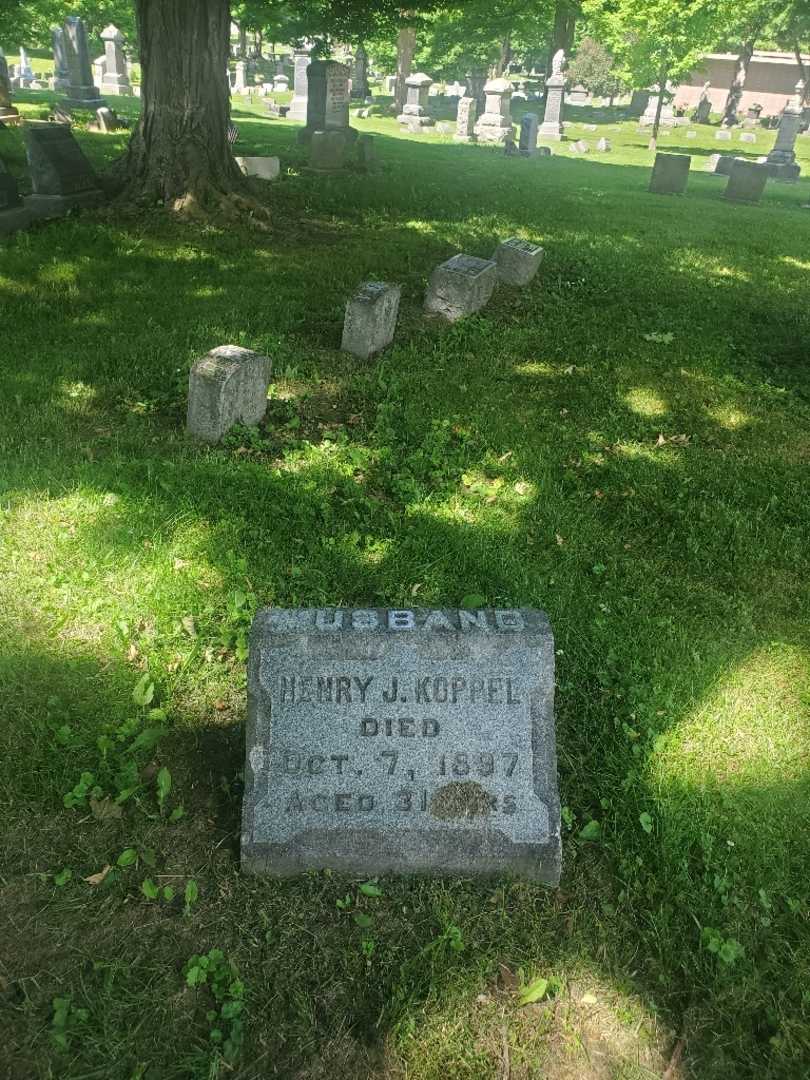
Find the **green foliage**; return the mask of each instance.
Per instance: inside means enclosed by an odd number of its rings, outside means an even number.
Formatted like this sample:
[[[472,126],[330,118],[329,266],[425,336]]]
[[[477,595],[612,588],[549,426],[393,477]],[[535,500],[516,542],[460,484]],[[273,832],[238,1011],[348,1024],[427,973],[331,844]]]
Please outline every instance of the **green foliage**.
[[[184,969],[186,985],[195,990],[206,986],[214,1001],[216,1007],[208,1010],[206,1017],[211,1027],[209,1037],[214,1046],[221,1047],[222,1056],[231,1064],[237,1059],[241,1050],[244,1036],[243,1018],[245,987],[220,949],[213,948],[206,954],[191,956]]]
[[[80,1036],[89,1018],[89,1011],[85,1008],[75,1006],[71,995],[53,997],[52,1002],[51,1036],[57,1048],[62,1051],[67,1051],[70,1047],[71,1039],[75,1036]]]
[[[612,98],[623,92],[625,85],[616,72],[613,57],[607,49],[597,41],[589,37],[584,37],[579,44],[575,55],[569,64],[566,74],[571,85],[582,85],[595,96]]]

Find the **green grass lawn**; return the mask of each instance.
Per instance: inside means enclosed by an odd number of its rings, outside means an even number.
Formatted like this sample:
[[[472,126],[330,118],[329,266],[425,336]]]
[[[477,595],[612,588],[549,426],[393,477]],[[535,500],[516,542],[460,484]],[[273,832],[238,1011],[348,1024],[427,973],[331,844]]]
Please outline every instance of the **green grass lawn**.
[[[665,133],[661,144],[696,155],[685,198],[650,196],[648,137],[606,115],[598,133],[613,138],[613,154],[525,160],[435,136],[403,136],[388,118],[356,122],[378,135],[379,169],[327,179],[306,174],[292,124],[267,119],[263,105],[235,105],[241,153],[279,153],[283,177],[270,188],[273,232],[183,225],[157,210],[127,217],[109,209],[39,226],[0,246],[0,810],[0,1076],[112,1080],[232,1077],[584,1078],[701,1078],[805,1078],[810,1070],[810,588],[810,303],[810,184],[770,185],[759,207],[726,204],[723,179],[700,172],[700,161],[718,148],[711,129]],[[558,651],[558,749],[564,817],[563,875],[559,890],[507,881],[383,879],[370,897],[354,882],[321,872],[281,883],[242,877],[238,862],[245,696],[244,634],[256,606],[456,606],[473,593],[495,607],[540,606],[550,614]],[[195,358],[224,342],[264,351],[275,363],[267,423],[211,450],[189,443],[183,430],[188,369]],[[483,256],[513,233],[541,242],[547,252],[539,278],[524,292],[501,288],[481,315],[451,327],[424,320],[420,304],[431,268],[457,251]],[[374,363],[362,363],[338,351],[345,298],[366,278],[401,282],[404,300],[396,343]],[[97,166],[116,156],[127,136],[77,133]],[[20,134],[3,130],[0,155],[23,176]],[[547,978],[545,997],[521,1008],[517,984]],[[45,95],[18,94],[24,113],[37,115]],[[798,140],[805,173],[810,170],[810,139]],[[189,959],[216,949],[205,972]],[[745,151],[768,152],[773,132]]]

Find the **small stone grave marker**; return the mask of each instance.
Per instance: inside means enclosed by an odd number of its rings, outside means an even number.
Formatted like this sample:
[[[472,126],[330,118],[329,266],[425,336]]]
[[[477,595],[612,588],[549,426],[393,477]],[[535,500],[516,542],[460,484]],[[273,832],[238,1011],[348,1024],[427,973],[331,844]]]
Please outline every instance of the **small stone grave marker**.
[[[312,132],[310,151],[310,167],[312,171],[324,173],[340,171],[344,167],[347,144],[345,132],[340,130],[330,130]]]
[[[264,610],[257,614],[251,634],[248,682],[247,760],[241,848],[242,868],[279,877],[326,867],[353,874],[422,873],[473,876],[505,873],[557,885],[560,874],[560,821],[553,708],[554,643],[547,617],[538,610]]]
[[[721,129],[716,131],[715,138],[718,141],[731,141],[732,137],[731,131],[725,129]]]
[[[227,345],[213,349],[193,365],[189,378],[187,425],[189,433],[206,442],[218,443],[235,424],[256,425],[264,418],[272,367],[271,359],[235,345]]]
[[[498,279],[507,284],[518,286],[525,286],[534,278],[544,257],[544,248],[519,238],[513,237],[499,244],[492,258],[496,262]]]
[[[727,200],[754,203],[759,203],[769,176],[769,169],[767,164],[754,162],[743,158],[735,158],[730,171],[728,183],[724,195]]]
[[[452,322],[474,313],[484,307],[491,297],[497,281],[497,267],[495,262],[463,254],[458,254],[436,268],[431,276],[425,299],[425,308],[428,313],[439,315]]]
[[[691,162],[691,156],[665,153],[657,153],[652,171],[649,189],[651,193],[666,194],[683,194],[686,188]]]
[[[519,151],[522,156],[532,156],[536,153],[537,145],[538,132],[540,120],[538,115],[533,113],[527,113],[521,118],[519,144]]]
[[[603,137],[598,140],[597,145],[597,150],[601,152],[610,152],[612,149],[612,145],[609,139]]]
[[[365,359],[387,347],[393,341],[402,290],[396,285],[379,282],[365,282],[347,303],[341,349],[361,358]]]

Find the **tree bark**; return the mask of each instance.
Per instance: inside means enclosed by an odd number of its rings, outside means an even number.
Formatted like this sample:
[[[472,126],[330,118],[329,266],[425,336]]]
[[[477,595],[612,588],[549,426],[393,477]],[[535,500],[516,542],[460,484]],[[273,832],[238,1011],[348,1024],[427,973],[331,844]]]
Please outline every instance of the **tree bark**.
[[[243,22],[237,23],[239,30],[239,39],[238,43],[239,57],[242,59],[247,59],[247,30]],[[230,29],[229,31],[229,43],[230,41]]]
[[[511,35],[506,35],[501,42],[499,58],[494,67],[493,74],[494,79],[502,77],[507,67],[511,60],[512,53],[511,44]]]
[[[649,147],[653,151],[657,149],[657,143],[660,126],[660,122],[666,90],[668,71],[667,65],[663,65],[659,77],[659,91],[655,117],[653,125],[652,136]]]
[[[397,42],[397,63],[395,97],[396,114],[401,114],[406,100],[407,92],[405,81],[411,74],[414,55],[416,50],[416,30],[412,27],[401,27],[398,33]]]
[[[721,122],[723,126],[731,126],[737,122],[737,115],[747,76],[748,69],[753,53],[756,41],[752,38],[744,44],[738,58],[737,69],[726,99],[723,118]]]
[[[235,161],[226,136],[231,106],[227,76],[230,19],[228,0],[135,0],[142,72],[141,115],[124,157],[117,162],[113,174],[125,199],[163,201],[166,205],[192,213],[225,208],[225,204],[231,196],[231,209],[240,202],[238,192],[246,190],[246,183]]]
[[[573,46],[577,14],[577,6],[569,0],[557,0],[555,7],[554,25],[546,65],[546,78],[551,74],[551,65],[553,57],[561,48],[569,56]]]
[[[798,41],[794,43],[794,53],[800,72],[800,80],[804,82],[804,92],[802,104],[806,103],[810,98],[810,74],[805,67],[800,43]]]

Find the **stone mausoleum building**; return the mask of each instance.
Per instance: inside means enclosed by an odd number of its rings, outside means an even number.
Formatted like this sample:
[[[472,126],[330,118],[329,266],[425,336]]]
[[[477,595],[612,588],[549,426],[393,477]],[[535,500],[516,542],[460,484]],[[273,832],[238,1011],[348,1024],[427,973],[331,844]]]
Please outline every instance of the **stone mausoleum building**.
[[[793,53],[755,50],[749,65],[740,106],[742,112],[757,104],[762,105],[762,116],[779,115],[796,92],[796,84],[803,75]],[[697,105],[706,81],[710,84],[708,91],[713,111],[722,112],[737,69],[738,53],[710,53],[705,56],[702,62],[675,91],[674,104],[691,109]],[[810,55],[802,55],[805,71],[810,70]]]

